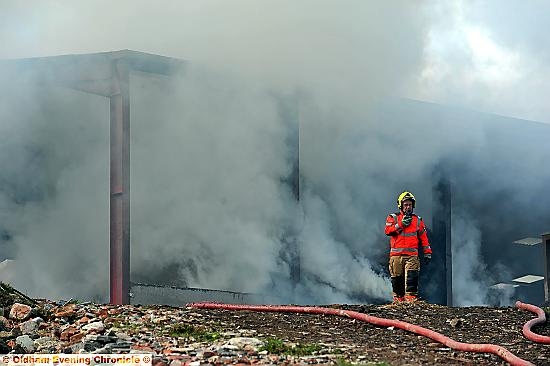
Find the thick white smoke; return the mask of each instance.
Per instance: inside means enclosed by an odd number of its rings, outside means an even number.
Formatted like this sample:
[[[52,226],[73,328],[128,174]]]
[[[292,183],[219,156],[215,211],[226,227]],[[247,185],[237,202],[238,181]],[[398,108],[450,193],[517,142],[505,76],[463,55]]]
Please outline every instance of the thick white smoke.
[[[109,240],[108,221],[109,202],[108,197],[109,156],[108,133],[108,103],[102,98],[92,96],[62,88],[44,88],[31,81],[3,79],[4,83],[11,83],[13,93],[2,97],[3,104],[0,110],[2,125],[2,188],[0,193],[5,217],[2,225],[16,247],[16,270],[14,283],[21,288],[34,294],[44,296],[62,296],[79,298],[102,297],[108,277],[108,247],[104,244]]]
[[[257,291],[269,285],[271,273],[280,272],[276,261],[284,234],[292,220],[296,209],[291,190],[280,182],[291,173],[292,163],[285,141],[288,125],[278,116],[274,99],[250,85],[232,81],[221,75],[214,77],[191,66],[169,96],[162,88],[155,90],[147,79],[134,79],[136,93],[132,105],[134,113],[132,159],[133,163],[132,250],[135,273],[151,271],[151,264],[159,270],[169,264],[176,265],[181,273],[171,273],[172,281],[177,282],[179,277],[185,278],[188,285],[240,291]]]
[[[454,211],[452,218],[452,227],[454,232],[458,234],[453,239],[453,244],[452,251],[454,268],[453,269],[453,305],[458,306],[468,306],[484,304],[488,301],[486,297],[488,287],[492,284],[491,279],[487,275],[488,272],[483,260],[481,253],[481,234],[479,230],[475,225],[471,215],[466,215],[459,211]]]
[[[392,16],[396,11],[405,16],[414,13],[414,6],[370,5],[355,1],[343,6],[324,2],[281,3],[244,1],[238,6],[215,1],[177,5],[167,2],[162,5],[119,3],[105,13],[97,2],[85,2],[77,7],[57,2],[62,12],[34,9],[28,13],[16,3],[5,3],[10,18],[28,14],[29,34],[40,29],[44,40],[61,33],[68,38],[52,47],[13,47],[10,57],[100,51],[116,48],[130,48],[184,58],[220,71],[211,77],[200,71],[189,70],[170,96],[149,95],[137,77],[132,80],[132,249],[133,271],[145,278],[154,277],[166,267],[175,269],[170,275],[190,285],[242,291],[261,291],[271,286],[272,277],[288,281],[290,268],[278,259],[286,233],[293,232],[304,260],[303,298],[329,302],[336,293],[343,300],[353,293],[365,293],[372,297],[388,297],[388,282],[371,263],[373,253],[379,255],[387,243],[373,241],[372,227],[379,231],[386,211],[377,220],[367,219],[365,209],[339,202],[342,198],[353,204],[352,195],[363,191],[350,179],[365,157],[347,150],[341,157],[357,161],[351,167],[341,169],[352,189],[341,189],[337,177],[322,185],[322,176],[311,180],[306,176],[319,158],[314,153],[335,127],[343,130],[343,142],[351,135],[345,130],[367,123],[363,103],[371,103],[376,96],[395,93],[409,74],[420,66],[422,23],[416,16],[404,21]],[[20,284],[30,292],[63,295],[80,291],[105,296],[105,287],[98,291],[93,283],[105,283],[105,270],[94,258],[106,258],[97,247],[81,239],[73,247],[65,238],[62,214],[70,213],[74,221],[70,227],[80,231],[85,227],[106,233],[106,214],[94,218],[74,213],[103,201],[82,195],[76,198],[80,181],[94,172],[80,173],[90,165],[90,158],[78,155],[62,171],[48,172],[53,186],[69,181],[72,189],[58,189],[57,195],[40,200],[44,213],[27,202],[17,222],[26,223],[22,236],[14,236],[21,268],[34,268]],[[301,122],[313,133],[316,123],[330,128],[314,133],[312,143],[301,146],[305,188],[304,203],[299,209],[289,186],[281,184],[292,172],[296,148],[285,144],[299,121],[290,123],[281,117],[273,92],[287,99],[300,89],[316,112]],[[78,280],[66,285],[66,268],[86,267],[100,274],[91,281]],[[63,141],[75,133],[77,126],[60,117],[66,128],[43,133]],[[2,25],[10,36],[6,42],[30,42],[11,21]],[[53,250],[57,255],[54,271],[37,260]],[[123,14],[134,19],[121,34],[112,27]],[[106,175],[96,174],[87,184],[106,187]],[[106,153],[106,146],[94,142],[90,147],[95,167],[98,155],[92,149]],[[386,60],[406,45],[408,51],[388,65]],[[80,32],[58,32],[61,23],[84,30]],[[326,112],[341,120],[347,119],[346,126],[337,127],[341,121],[327,119]],[[324,176],[328,179],[336,160],[326,165]],[[383,22],[395,31],[376,33]],[[19,118],[17,111],[7,107],[6,114],[13,119]],[[91,113],[92,117],[106,119],[106,114]],[[93,261],[76,253],[90,253]],[[36,249],[38,238],[47,243]],[[328,290],[315,290],[323,282]],[[334,10],[340,11],[342,16],[334,17]],[[104,193],[97,189],[93,198]],[[150,18],[145,22],[136,22],[143,17]],[[340,110],[333,114],[331,105]],[[347,117],[352,109],[354,119]]]
[[[186,59],[189,65],[179,79],[157,81],[136,74],[131,78],[132,128],[132,271],[135,279],[239,291],[263,292],[274,288],[287,300],[325,302],[352,301],[358,293],[376,299],[389,297],[389,282],[379,265],[389,249],[382,233],[386,213],[395,211],[395,197],[403,188],[414,192],[418,199],[418,212],[430,223],[433,166],[449,156],[472,156],[488,141],[485,132],[472,123],[466,132],[457,127],[450,142],[434,138],[446,134],[445,120],[437,130],[423,129],[423,114],[394,113],[392,120],[385,118],[397,102],[385,104],[388,96],[410,97],[545,121],[548,108],[542,97],[548,83],[540,51],[497,21],[480,3],[432,3],[341,1],[198,1],[178,2],[116,1],[47,1],[30,7],[8,0],[0,2],[0,58],[10,58],[131,49]],[[11,86],[12,94],[0,101],[2,178],[0,201],[2,224],[16,245],[19,274],[14,283],[33,294],[46,296],[107,298],[108,214],[108,101],[103,98],[59,88],[22,85],[10,75],[1,75],[3,84]],[[474,233],[456,244],[467,249],[455,255],[457,287],[471,262],[480,270],[484,269],[481,240],[475,233],[475,224],[466,214],[453,228],[471,227]],[[299,245],[302,278],[292,290],[289,264],[280,259],[289,241]],[[296,146],[291,142],[300,126],[301,202],[297,202],[287,182],[296,162]],[[479,286],[462,286],[456,301],[462,304],[482,303],[484,283],[478,281]],[[537,187],[540,178],[504,184],[505,189]],[[516,99],[518,86],[530,89]],[[497,4],[503,12],[514,6]]]

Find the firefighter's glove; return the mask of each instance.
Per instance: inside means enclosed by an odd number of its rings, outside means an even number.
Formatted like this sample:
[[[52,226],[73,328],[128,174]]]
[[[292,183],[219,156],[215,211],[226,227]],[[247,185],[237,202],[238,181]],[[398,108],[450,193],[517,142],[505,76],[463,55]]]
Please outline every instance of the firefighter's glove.
[[[431,254],[425,254],[423,258],[423,261],[425,265],[429,264],[431,260]]]
[[[402,220],[402,225],[405,227],[409,226],[411,224],[412,220],[412,216],[404,216]]]

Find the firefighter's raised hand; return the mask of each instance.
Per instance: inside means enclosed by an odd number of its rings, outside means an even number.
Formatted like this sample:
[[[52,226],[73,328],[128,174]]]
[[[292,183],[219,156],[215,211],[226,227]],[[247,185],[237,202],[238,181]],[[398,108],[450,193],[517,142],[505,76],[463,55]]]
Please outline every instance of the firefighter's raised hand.
[[[402,225],[405,227],[409,226],[411,224],[412,220],[412,216],[404,216],[402,220]]]

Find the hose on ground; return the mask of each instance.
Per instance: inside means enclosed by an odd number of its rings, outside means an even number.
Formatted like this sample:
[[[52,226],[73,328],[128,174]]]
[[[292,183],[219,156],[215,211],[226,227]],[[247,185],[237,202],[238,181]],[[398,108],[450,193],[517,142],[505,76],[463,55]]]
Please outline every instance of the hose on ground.
[[[424,336],[443,344],[453,349],[460,351],[484,353],[493,353],[513,366],[525,366],[533,364],[515,355],[503,347],[492,344],[474,344],[459,342],[434,331],[412,324],[394,319],[380,318],[353,311],[330,308],[301,306],[277,305],[252,305],[230,304],[208,302],[189,303],[187,307],[209,309],[240,310],[266,312],[281,312],[319,314],[346,317],[370,323],[378,326],[399,328],[416,334]]]
[[[518,300],[515,304],[517,308],[535,313],[537,316],[537,318],[532,319],[525,323],[522,329],[524,336],[530,340],[539,343],[550,344],[550,337],[537,334],[531,331],[532,327],[540,323],[545,323],[546,319],[545,312],[540,308],[534,305],[523,303]]]

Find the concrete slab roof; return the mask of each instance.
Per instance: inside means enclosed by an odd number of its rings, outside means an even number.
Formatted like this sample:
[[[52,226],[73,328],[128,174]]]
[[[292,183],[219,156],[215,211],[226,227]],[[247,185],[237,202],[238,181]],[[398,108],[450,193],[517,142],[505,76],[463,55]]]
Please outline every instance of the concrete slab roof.
[[[175,73],[184,65],[184,61],[178,59],[130,50],[121,50],[119,51],[84,54],[3,60],[0,61],[0,67],[16,78],[28,79],[41,84],[50,84],[61,85],[96,94],[108,96],[113,94],[112,80],[120,68],[126,68],[130,71],[135,71],[154,74],[170,75]]]
[[[513,279],[512,281],[521,283],[525,283],[528,284],[544,280],[544,278],[543,276],[533,275],[527,275]]]
[[[537,245],[542,243],[542,239],[541,238],[537,238],[530,237],[515,241],[512,243],[517,244],[531,246]]]

